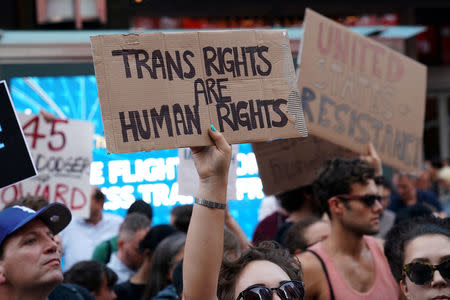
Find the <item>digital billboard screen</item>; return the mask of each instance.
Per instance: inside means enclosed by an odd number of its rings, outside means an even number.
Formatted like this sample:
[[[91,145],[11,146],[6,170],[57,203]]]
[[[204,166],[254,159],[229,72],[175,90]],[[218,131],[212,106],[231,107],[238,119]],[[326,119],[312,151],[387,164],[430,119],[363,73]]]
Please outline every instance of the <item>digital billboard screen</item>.
[[[177,149],[126,154],[107,154],[106,149],[95,77],[91,76],[60,76],[56,77],[21,77],[11,79],[10,84],[11,95],[16,109],[21,112],[38,114],[41,108],[57,116],[94,122],[95,128],[95,135],[92,141],[81,141],[94,143],[93,159],[90,178],[90,184],[100,186],[107,198],[105,205],[105,210],[111,212],[124,215],[131,204],[137,199],[142,199],[152,205],[154,213],[153,224],[169,223],[170,211],[174,205],[193,204],[193,197],[178,195],[177,169],[179,161]],[[237,156],[238,163],[236,189],[237,193],[236,200],[229,201],[230,212],[237,220],[249,238],[250,238],[258,221],[258,213],[261,201],[264,197],[261,181],[258,175],[258,167],[250,144],[240,144]]]

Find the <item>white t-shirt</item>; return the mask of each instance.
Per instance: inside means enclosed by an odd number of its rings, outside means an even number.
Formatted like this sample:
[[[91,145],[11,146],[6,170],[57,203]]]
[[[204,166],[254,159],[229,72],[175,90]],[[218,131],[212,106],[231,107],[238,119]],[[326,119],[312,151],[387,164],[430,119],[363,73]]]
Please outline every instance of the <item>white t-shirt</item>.
[[[119,284],[128,281],[135,273],[136,275],[136,271],[134,271],[129,268],[118,259],[117,254],[118,253],[112,253],[111,258],[110,262],[106,265],[110,268],[118,275],[118,280],[116,284]]]
[[[101,220],[98,224],[93,225],[80,218],[74,217],[71,222],[61,233],[63,249],[64,265],[64,270],[68,270],[73,264],[83,260],[91,260],[94,250],[98,244],[115,236],[118,235],[119,228],[123,220],[120,216],[104,212]]]

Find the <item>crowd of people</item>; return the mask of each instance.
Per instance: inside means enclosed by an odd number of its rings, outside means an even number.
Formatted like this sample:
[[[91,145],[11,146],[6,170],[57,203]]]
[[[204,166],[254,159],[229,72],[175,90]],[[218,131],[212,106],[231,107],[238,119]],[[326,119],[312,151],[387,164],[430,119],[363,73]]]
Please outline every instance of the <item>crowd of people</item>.
[[[0,214],[0,299],[77,300],[89,299],[186,300],[214,299],[225,300],[375,299],[450,299],[450,204],[450,167],[435,162],[426,164],[419,177],[397,172],[390,181],[383,177],[382,164],[373,146],[369,145],[366,155],[352,159],[336,158],[328,161],[317,173],[314,183],[276,196],[278,208],[259,223],[250,242],[228,209],[226,195],[231,148],[223,136],[212,125],[209,133],[214,145],[210,147],[195,147],[191,149],[200,181],[194,205],[175,206],[171,213],[170,224],[152,225],[152,207],[140,199],[130,206],[125,218],[103,212],[105,197],[99,189],[93,189],[89,219],[72,217],[68,208],[59,203],[49,203],[45,198],[29,196],[9,204]]]

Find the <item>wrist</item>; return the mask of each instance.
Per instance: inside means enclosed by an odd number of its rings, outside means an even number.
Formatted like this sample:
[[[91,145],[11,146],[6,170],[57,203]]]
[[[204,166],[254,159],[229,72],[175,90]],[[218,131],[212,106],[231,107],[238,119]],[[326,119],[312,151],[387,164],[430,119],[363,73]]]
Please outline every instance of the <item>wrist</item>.
[[[224,203],[211,201],[209,200],[196,197],[194,203],[208,208],[215,209],[226,210],[228,204]]]
[[[225,184],[226,186],[228,179],[228,173],[221,175],[212,175],[202,178],[199,179],[200,183],[207,184],[217,184],[215,185]]]
[[[222,203],[226,203],[226,197],[228,178],[226,177],[209,177],[204,179],[200,179],[199,186],[197,192],[196,197],[218,202]]]

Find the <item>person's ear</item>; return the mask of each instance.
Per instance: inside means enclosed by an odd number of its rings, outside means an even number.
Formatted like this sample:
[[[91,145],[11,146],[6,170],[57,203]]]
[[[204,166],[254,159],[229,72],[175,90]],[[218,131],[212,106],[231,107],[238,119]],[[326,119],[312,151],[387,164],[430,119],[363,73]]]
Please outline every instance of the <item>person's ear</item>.
[[[342,215],[344,211],[344,207],[343,202],[336,197],[331,197],[328,201],[329,209],[330,207],[330,212],[332,212],[337,215],[340,216]]]
[[[125,244],[125,240],[124,239],[119,237],[118,239],[117,246],[118,244],[118,249],[122,249]]]
[[[148,257],[151,261],[152,255],[152,251],[149,249],[144,249],[143,256],[146,257]]]
[[[409,299],[408,294],[408,289],[406,283],[406,279],[402,279],[401,281],[400,279],[400,286],[401,290],[406,297],[407,298]]]
[[[0,285],[5,283],[6,281],[6,277],[4,265],[4,261],[2,260],[0,260]]]

